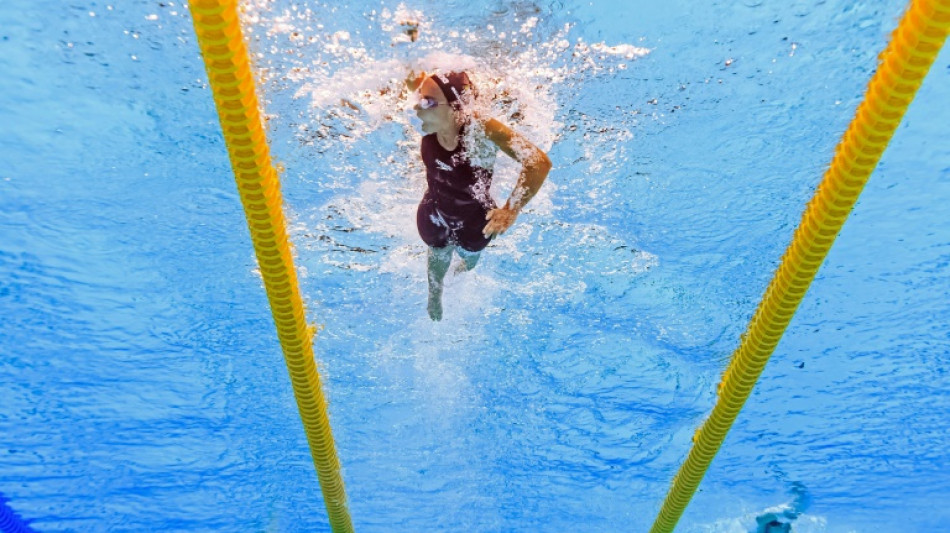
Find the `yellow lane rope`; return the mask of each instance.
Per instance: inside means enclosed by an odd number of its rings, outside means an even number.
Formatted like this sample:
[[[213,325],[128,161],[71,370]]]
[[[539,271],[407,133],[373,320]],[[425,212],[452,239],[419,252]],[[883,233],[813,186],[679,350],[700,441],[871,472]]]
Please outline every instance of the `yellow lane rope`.
[[[775,275],[770,284],[724,374],[718,390],[718,399],[709,417],[693,437],[694,444],[676,476],[650,532],[655,533],[672,532],[775,348],[826,255],[943,44],[950,29],[950,0],[913,0],[880,58],[879,68],[870,81],[864,100],[857,109],[856,115],[837,147],[831,165],[809,204]]]
[[[332,532],[353,532],[338,459],[327,414],[327,406],[315,365],[312,344],[313,331],[306,324],[305,313],[289,246],[282,207],[282,199],[277,172],[271,164],[268,145],[261,121],[248,54],[239,23],[237,0],[190,0],[191,13],[217,108],[229,155],[282,348],[328,512]]]

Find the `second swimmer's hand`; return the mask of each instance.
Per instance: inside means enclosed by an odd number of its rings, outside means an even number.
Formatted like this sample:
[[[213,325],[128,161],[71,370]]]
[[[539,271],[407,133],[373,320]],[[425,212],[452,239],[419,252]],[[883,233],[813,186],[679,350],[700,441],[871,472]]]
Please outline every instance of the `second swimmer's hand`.
[[[507,206],[488,211],[486,218],[488,222],[482,231],[486,238],[492,238],[505,232],[513,224],[520,211],[510,208]]]

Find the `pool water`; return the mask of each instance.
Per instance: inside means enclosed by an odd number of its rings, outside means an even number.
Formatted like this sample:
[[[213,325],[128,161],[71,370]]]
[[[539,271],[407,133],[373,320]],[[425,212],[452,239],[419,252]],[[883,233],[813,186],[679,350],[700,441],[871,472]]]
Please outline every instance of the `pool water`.
[[[254,58],[310,320],[322,326],[315,345],[357,532],[646,531],[653,521],[696,428],[712,407],[719,378],[850,119],[904,4],[837,1],[624,3],[618,1],[326,3],[245,2],[244,24]],[[0,3],[0,446],[0,496],[37,531],[329,531],[326,514],[269,312],[186,6],[177,1],[16,1]],[[950,52],[941,53],[677,530],[687,532],[755,532],[757,516],[798,505],[797,532],[939,532],[950,519],[950,298],[950,142]],[[555,166],[542,190],[508,233],[488,247],[475,271],[447,277],[444,320],[434,324],[426,314],[425,248],[414,230],[415,207],[424,189],[417,130],[398,79],[409,68],[454,62],[471,67],[491,110],[548,152]],[[518,168],[501,155],[492,194],[501,202],[508,196]],[[398,23],[407,15],[420,20],[420,41],[407,43]]]

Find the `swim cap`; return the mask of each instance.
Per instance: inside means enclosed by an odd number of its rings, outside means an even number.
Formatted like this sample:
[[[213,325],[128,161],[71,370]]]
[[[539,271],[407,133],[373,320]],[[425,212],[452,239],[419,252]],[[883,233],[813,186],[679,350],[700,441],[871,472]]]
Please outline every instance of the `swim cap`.
[[[446,74],[434,74],[429,77],[438,85],[445,96],[449,104],[455,109],[461,109],[461,95],[467,91],[471,92],[473,87],[467,74],[463,71],[455,72],[453,71]]]

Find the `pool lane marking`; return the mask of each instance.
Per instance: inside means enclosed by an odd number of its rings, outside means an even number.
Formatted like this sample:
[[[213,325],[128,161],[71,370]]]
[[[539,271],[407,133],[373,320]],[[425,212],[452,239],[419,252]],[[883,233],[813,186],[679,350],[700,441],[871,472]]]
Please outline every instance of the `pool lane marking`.
[[[287,235],[278,174],[271,162],[266,136],[263,127],[246,45],[241,31],[237,0],[190,0],[190,9],[241,200],[244,208],[253,244],[313,460],[316,468],[332,531],[336,533],[349,533],[353,531],[337,454],[327,412],[327,404],[315,364],[312,344],[314,329],[308,326]]]
[[[688,455],[676,476],[649,533],[670,533],[674,529],[779,341],[866,183],[950,32],[950,0],[913,0],[909,5],[888,46],[879,57],[880,62],[854,118],[838,145],[830,166],[806,209],[780,264],[725,371],[717,392],[717,400],[708,418],[696,432]]]

